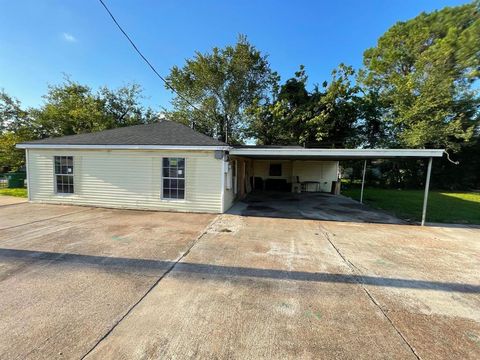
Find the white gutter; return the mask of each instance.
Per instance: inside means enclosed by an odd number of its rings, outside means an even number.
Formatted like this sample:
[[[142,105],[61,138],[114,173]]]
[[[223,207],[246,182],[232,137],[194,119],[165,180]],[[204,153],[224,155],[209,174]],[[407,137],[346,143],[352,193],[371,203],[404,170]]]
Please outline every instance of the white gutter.
[[[95,150],[208,150],[212,151],[216,150],[229,151],[230,155],[249,156],[274,156],[317,157],[323,157],[340,158],[338,157],[359,158],[406,157],[423,157],[427,158],[432,157],[443,157],[444,149],[330,149],[288,148],[234,148],[226,145],[222,146],[198,146],[176,145],[96,145],[74,144],[36,144],[20,143],[15,146],[20,149],[64,149]]]
[[[428,158],[433,157],[443,157],[444,149],[309,149],[301,148],[303,149],[261,148],[234,148],[230,150],[230,155],[249,156],[269,156],[273,157],[278,156],[312,157],[351,158],[372,158],[405,157],[424,157]]]
[[[228,146],[205,146],[161,145],[88,145],[60,144],[35,144],[21,143],[16,145],[17,148],[22,149],[82,149],[89,150],[87,149],[102,150],[213,150],[227,150],[231,148]]]

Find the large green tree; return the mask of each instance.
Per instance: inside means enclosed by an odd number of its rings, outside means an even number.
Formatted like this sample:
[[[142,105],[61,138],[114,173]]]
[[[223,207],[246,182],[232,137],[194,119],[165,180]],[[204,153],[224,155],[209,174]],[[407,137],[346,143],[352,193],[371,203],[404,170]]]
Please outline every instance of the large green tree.
[[[63,83],[50,86],[48,92],[44,97],[44,104],[38,108],[23,109],[18,100],[11,97],[4,91],[0,91],[0,168],[19,169],[24,164],[24,151],[15,148],[15,144],[23,141],[49,137],[79,134],[125,126],[151,122],[157,118],[151,108],[146,108],[141,104],[142,90],[140,86],[135,84],[113,89],[102,87],[98,91],[94,91],[89,87],[66,78]]]
[[[106,87],[101,88],[95,92],[89,87],[66,78],[62,84],[49,86],[48,92],[44,97],[45,102],[40,108],[31,111],[32,124],[40,137],[70,135],[82,133],[86,133],[119,127],[139,124],[152,121],[154,117],[152,109],[146,109],[141,105],[142,93],[142,88],[138,84],[127,85],[113,90]]]
[[[202,53],[198,52],[181,67],[176,66],[172,68],[167,80],[177,92],[172,102],[174,110],[169,113],[170,118],[187,124],[199,131],[230,143],[238,143],[244,139],[246,124],[246,109],[256,102],[261,102],[268,96],[277,76],[271,69],[266,56],[249,43],[245,36],[239,36],[238,40],[235,45],[222,48],[213,48],[212,52]]]
[[[16,125],[23,123],[28,116],[28,112],[22,108],[21,104],[19,100],[14,98],[8,94],[2,89],[0,89],[0,134]]]
[[[249,110],[250,120],[250,136],[254,138],[261,144],[301,144],[307,146],[338,147],[351,147],[356,145],[357,141],[359,110],[359,91],[354,82],[354,69],[341,63],[338,68],[333,70],[330,82],[324,82],[321,88],[316,85],[312,92],[307,91],[307,76],[303,65],[294,77],[289,79],[282,85],[277,87],[279,93],[274,94],[271,101],[264,104],[256,104]]]
[[[364,55],[364,66],[360,79],[369,97],[378,102],[381,112],[372,118],[377,124],[380,117],[384,126],[391,129],[398,146],[413,147],[431,147],[452,149],[456,151],[473,136],[479,119],[478,81],[480,74],[480,14],[477,2],[466,5],[446,8],[429,14],[423,13],[411,20],[397,23],[380,38],[376,47],[368,49]],[[375,114],[375,104],[371,104],[373,108],[368,109],[370,115]]]
[[[24,151],[15,148],[16,143],[28,140],[34,139],[35,135],[32,129],[29,125],[30,121],[28,110],[23,109],[19,100],[12,97],[2,90],[0,92],[0,173],[4,168],[15,170],[21,168],[24,162]]]

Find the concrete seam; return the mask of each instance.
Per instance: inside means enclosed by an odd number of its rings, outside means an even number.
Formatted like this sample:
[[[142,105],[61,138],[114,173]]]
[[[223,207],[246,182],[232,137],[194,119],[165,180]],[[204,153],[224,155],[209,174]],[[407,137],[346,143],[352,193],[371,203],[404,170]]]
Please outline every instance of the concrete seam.
[[[363,281],[355,280],[362,288],[370,300],[381,312],[396,332],[401,338],[411,351],[415,357],[419,360],[421,360],[421,358],[412,345],[408,341],[405,336],[396,326],[393,321],[388,315],[387,311],[382,308],[382,307],[366,287]],[[328,231],[322,227],[322,232],[324,236],[337,253],[350,269],[354,273],[359,276],[360,280],[364,278],[358,268],[346,258],[333,242],[330,236]]]
[[[23,201],[25,202],[21,202],[9,204],[0,205],[0,208],[12,206],[14,206],[26,204],[29,202],[27,201]]]
[[[16,225],[9,227],[4,228],[0,228],[0,231],[7,230],[14,228],[20,227],[32,224],[50,220],[58,218],[76,214],[88,211],[94,210],[94,208],[89,208],[89,209],[73,212],[52,217],[38,220],[29,222],[27,223]]]
[[[217,215],[205,228],[191,243],[191,244],[183,254],[175,261],[172,264],[147,290],[113,325],[81,358],[83,360],[96,349],[98,345],[106,339],[114,330],[143,300],[174,268],[179,262],[189,254],[192,249],[208,232],[212,227],[215,222],[220,218]]]

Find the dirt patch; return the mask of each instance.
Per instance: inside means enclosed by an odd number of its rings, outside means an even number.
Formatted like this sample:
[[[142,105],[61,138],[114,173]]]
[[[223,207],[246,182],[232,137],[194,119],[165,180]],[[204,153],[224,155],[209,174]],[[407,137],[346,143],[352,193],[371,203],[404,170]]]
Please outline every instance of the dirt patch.
[[[211,224],[207,230],[207,233],[232,233],[234,234],[240,230],[244,226],[244,222],[242,218],[237,216],[225,215],[225,214],[217,217],[217,219]]]

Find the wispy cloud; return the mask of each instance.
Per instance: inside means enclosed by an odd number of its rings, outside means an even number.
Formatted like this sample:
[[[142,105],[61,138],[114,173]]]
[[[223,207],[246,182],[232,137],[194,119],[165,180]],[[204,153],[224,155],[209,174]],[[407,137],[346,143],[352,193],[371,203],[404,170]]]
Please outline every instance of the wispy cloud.
[[[76,42],[77,40],[72,34],[64,32],[62,35],[63,39],[68,42]]]

